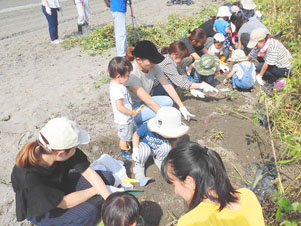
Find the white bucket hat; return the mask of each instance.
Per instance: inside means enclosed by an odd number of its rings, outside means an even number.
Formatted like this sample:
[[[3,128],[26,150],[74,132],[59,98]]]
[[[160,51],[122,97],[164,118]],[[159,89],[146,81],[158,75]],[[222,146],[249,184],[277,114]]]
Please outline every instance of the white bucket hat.
[[[63,150],[72,148],[80,144],[88,144],[90,141],[90,137],[88,133],[84,130],[79,127],[76,122],[70,120],[64,117],[59,118],[55,118],[49,121],[41,130],[39,134],[39,141],[46,147],[50,150]]]
[[[256,8],[256,4],[252,1],[254,0],[242,0],[241,3],[243,7],[243,9],[250,10],[252,10]]]
[[[244,61],[248,59],[248,58],[244,52],[243,50],[235,50],[232,52],[231,59],[230,57],[229,61],[239,62],[240,61]]]
[[[250,40],[248,44],[247,43],[247,47],[251,49],[255,47],[258,42],[258,41],[262,40],[266,37],[267,33],[267,30],[264,28],[257,28],[253,30],[250,35]]]
[[[158,111],[156,117],[149,120],[147,124],[148,128],[151,132],[154,132],[166,138],[176,138],[182,136],[188,132],[189,128],[189,126],[187,126],[181,122],[181,114],[176,108],[172,107],[161,107]]]
[[[225,40],[225,38],[223,34],[221,33],[216,33],[213,37],[214,41],[219,42],[224,42]]]
[[[218,10],[217,17],[231,17],[232,13],[230,11],[229,7],[225,6],[221,6]]]

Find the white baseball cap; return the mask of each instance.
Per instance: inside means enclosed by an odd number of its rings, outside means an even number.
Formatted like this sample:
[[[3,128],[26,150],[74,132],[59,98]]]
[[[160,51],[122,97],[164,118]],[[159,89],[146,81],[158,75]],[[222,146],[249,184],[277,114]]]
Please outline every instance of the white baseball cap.
[[[158,111],[156,117],[149,120],[147,124],[148,128],[151,132],[154,132],[166,138],[176,138],[182,136],[188,132],[189,128],[189,126],[187,126],[183,123],[181,121],[181,114],[176,108],[172,107],[161,107]]]
[[[225,40],[225,38],[223,34],[221,33],[216,33],[213,37],[214,41],[219,42],[224,42]]]
[[[221,6],[220,8],[219,6],[218,12],[216,17],[231,17],[232,13],[231,14],[230,10],[228,6]]]
[[[39,137],[39,141],[46,147],[50,150],[63,150],[72,148],[80,144],[88,144],[90,141],[90,137],[87,131],[84,130],[79,127],[76,122],[70,120],[64,117],[56,118],[52,119],[40,130]]]
[[[241,3],[243,7],[243,9],[250,10],[255,9],[256,8],[256,4],[252,1],[254,0],[242,0]]]
[[[248,44],[247,47],[251,49],[255,47],[258,42],[258,41],[262,40],[266,37],[267,33],[267,30],[264,28],[258,28],[254,29],[251,33],[250,38],[250,40]]]

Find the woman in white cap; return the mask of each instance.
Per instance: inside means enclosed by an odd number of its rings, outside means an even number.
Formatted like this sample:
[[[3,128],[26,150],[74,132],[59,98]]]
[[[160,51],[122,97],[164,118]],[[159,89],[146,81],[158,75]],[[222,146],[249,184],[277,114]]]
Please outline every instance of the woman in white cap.
[[[138,109],[143,104],[147,105],[142,108],[138,115],[134,118],[138,126],[144,122],[154,117],[155,117],[157,111],[163,106],[172,106],[174,101],[179,107],[179,109],[186,120],[190,120],[190,118],[195,116],[188,112],[187,108],[185,107],[174,88],[168,81],[159,65],[164,59],[163,55],[159,53],[155,45],[150,41],[144,40],[138,42],[135,47],[129,47],[126,52],[126,56],[128,60],[133,61],[133,70],[130,75],[129,81],[124,85],[129,88],[130,95],[133,102],[133,109]],[[152,96],[153,92],[156,92],[155,87],[160,83],[169,96],[162,95]]]
[[[26,144],[17,155],[16,162],[11,176],[13,188],[16,194],[16,213],[18,221],[28,220],[35,225],[54,225],[58,226],[77,225],[93,226],[99,218],[99,209],[104,200],[111,194],[105,184],[114,184],[114,179],[111,173],[105,172],[97,172],[92,169],[86,155],[78,148],[78,145],[89,143],[90,139],[89,134],[78,126],[75,122],[64,118],[56,118],[49,121],[40,131],[38,140]],[[70,170],[76,170],[76,172],[70,172]]]
[[[269,80],[269,83],[276,82],[276,87],[283,85],[283,81],[277,79],[285,77],[289,74],[293,64],[289,61],[292,57],[290,53],[286,47],[278,40],[269,34],[266,29],[262,28],[258,28],[253,30],[250,36],[250,40],[247,47],[253,50],[249,54],[249,59],[253,58],[262,57],[264,62],[258,64],[256,68],[256,72],[258,73],[256,77],[257,81],[260,85],[264,85],[264,80]]]
[[[181,116],[180,112],[176,109],[172,107],[162,107],[158,112],[155,118],[150,119],[148,122],[141,125],[138,129],[134,134],[133,139],[133,152],[132,157],[134,161],[136,161],[135,167],[133,169],[136,179],[141,179],[145,178],[145,164],[149,157],[153,156],[154,161],[160,171],[162,162],[172,148],[176,147],[176,138],[180,137],[184,135],[189,131],[189,127],[181,122]]]
[[[222,160],[217,152],[209,150],[193,142],[179,143],[176,148],[172,149],[164,160],[162,164],[161,170],[163,177],[168,183],[173,185],[174,191],[183,198],[188,206],[188,212],[179,218],[177,226],[215,226],[219,225],[228,226],[264,226],[264,220],[261,206],[257,199],[256,195],[250,190],[246,188],[234,189],[230,182]]]

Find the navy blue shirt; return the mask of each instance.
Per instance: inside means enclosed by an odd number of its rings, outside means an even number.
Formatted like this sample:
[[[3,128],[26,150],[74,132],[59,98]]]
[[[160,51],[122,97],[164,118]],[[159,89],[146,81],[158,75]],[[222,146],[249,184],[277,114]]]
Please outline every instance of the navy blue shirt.
[[[125,0],[111,0],[110,10],[114,12],[126,12],[127,8],[127,1]]]

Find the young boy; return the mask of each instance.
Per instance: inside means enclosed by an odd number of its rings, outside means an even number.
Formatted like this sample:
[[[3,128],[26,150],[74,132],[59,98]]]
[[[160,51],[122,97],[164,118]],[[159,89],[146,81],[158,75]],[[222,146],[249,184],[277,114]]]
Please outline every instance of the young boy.
[[[181,122],[181,114],[178,110],[173,107],[161,107],[158,111],[156,117],[151,119],[146,123],[142,124],[134,134],[133,139],[133,152],[132,157],[136,162],[134,169],[133,169],[136,179],[141,179],[145,178],[145,164],[149,156],[153,156],[154,161],[160,171],[162,162],[172,148],[176,147],[176,138],[182,136],[188,132],[189,127],[185,125]]]
[[[226,49],[225,46],[225,38],[223,34],[221,33],[216,33],[213,37],[213,43],[209,49],[210,52],[214,53],[214,55],[218,57],[223,62],[225,62],[228,57],[229,51],[229,49]]]
[[[127,88],[123,84],[129,80],[129,75],[132,70],[132,65],[126,58],[122,57],[114,57],[109,63],[108,68],[109,74],[111,78],[110,89],[110,98],[113,110],[115,126],[117,127],[118,131],[118,135],[120,139],[120,145],[122,157],[127,160],[131,160],[131,148],[128,142],[131,142],[133,134],[136,128],[136,126],[133,118],[137,116],[138,113],[132,109],[132,102],[129,94]]]

